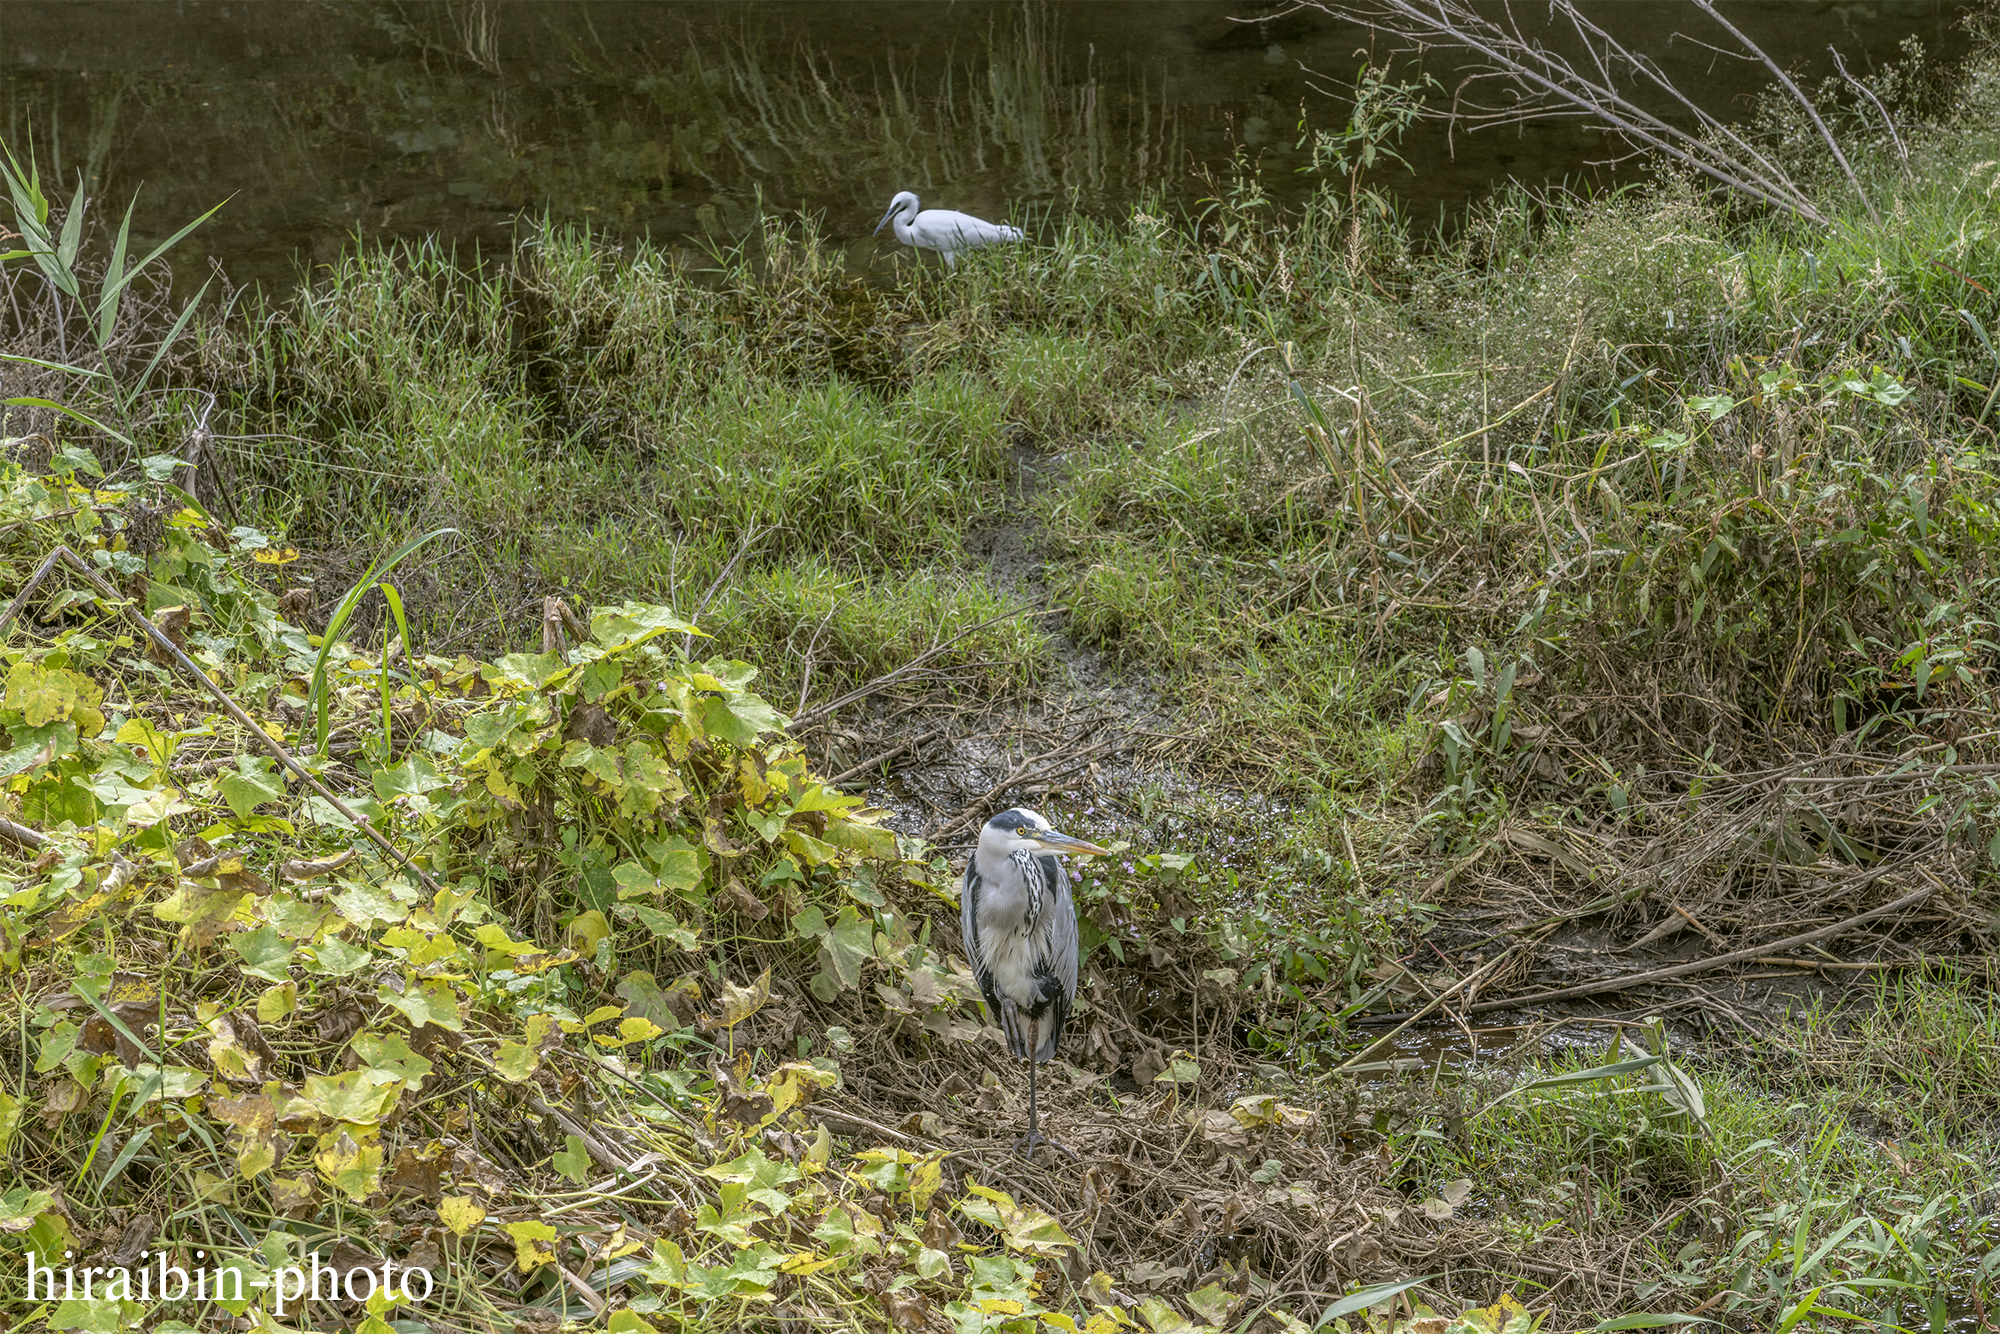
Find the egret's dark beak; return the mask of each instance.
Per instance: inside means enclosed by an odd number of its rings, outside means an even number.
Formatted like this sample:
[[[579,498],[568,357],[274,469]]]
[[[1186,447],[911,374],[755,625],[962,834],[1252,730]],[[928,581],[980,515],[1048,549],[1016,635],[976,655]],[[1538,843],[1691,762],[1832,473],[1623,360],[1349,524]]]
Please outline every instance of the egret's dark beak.
[[[1109,850],[1081,839],[1053,830],[1044,830],[1035,836],[1037,843],[1043,850],[1083,855],[1111,856]]]
[[[885,213],[872,234],[879,234],[883,227],[887,225],[898,210],[896,205],[892,205]]]

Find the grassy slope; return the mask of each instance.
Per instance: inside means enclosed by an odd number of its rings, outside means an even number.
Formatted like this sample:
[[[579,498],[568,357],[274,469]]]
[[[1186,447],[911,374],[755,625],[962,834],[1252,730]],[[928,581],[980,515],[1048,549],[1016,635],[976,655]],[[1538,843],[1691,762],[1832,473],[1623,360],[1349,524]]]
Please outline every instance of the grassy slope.
[[[1194,225],[1074,223],[1037,244],[871,286],[842,276],[809,234],[776,229],[702,273],[648,248],[546,230],[478,276],[433,250],[357,253],[255,334],[215,330],[202,352],[229,419],[222,472],[239,516],[305,548],[326,604],[372,554],[418,528],[455,524],[460,541],[401,581],[424,640],[441,650],[519,648],[550,591],[595,606],[633,595],[694,608],[723,651],[763,663],[773,699],[832,693],[1009,607],[962,549],[967,530],[1007,514],[1010,445],[1061,453],[1062,477],[1033,502],[1069,635],[1166,687],[1210,772],[1317,800],[1284,853],[1325,845],[1350,822],[1360,855],[1262,868],[1278,900],[1367,903],[1433,854],[1468,854],[1525,811],[1548,824],[1663,837],[1690,790],[1800,750],[1886,754],[1978,736],[1991,716],[1992,383],[2000,375],[1996,99],[1978,74],[1960,111],[1916,138],[1909,176],[1885,153],[1865,163],[1881,220],[1827,188],[1836,225],[1814,233],[1731,212],[1676,185],[1606,200],[1502,198],[1476,212],[1452,241],[1418,251],[1392,229],[1352,238],[1332,200],[1300,220],[1274,217],[1249,182]],[[1815,1025],[1763,1069],[1707,1072],[1708,1134],[1609,1100],[1512,1100],[1456,1147],[1418,1148],[1413,1187],[1474,1173],[1501,1225],[1529,1235],[1640,1225],[1718,1173],[1744,1182],[1720,1247],[1678,1255],[1660,1301],[1709,1292],[1728,1260],[1753,1267],[1743,1319],[1790,1308],[1804,1289],[1758,1242],[1797,1227],[1800,1201],[1858,1187],[1886,1223],[1969,1191],[1991,1166],[1972,1134],[1989,1107],[1984,983],[1949,980],[1883,999],[1877,1034],[1924,1018],[1924,1040],[1846,1039]],[[966,638],[950,660],[979,691],[1061,687],[1057,658],[1038,633],[1009,622]],[[1903,1139],[1888,1165],[1856,1136],[1825,1133],[1841,1115]],[[1960,1214],[1901,1227],[1973,1245]],[[1369,937],[1326,927],[1337,976]],[[1973,792],[1961,831],[1991,836],[1991,799]],[[1893,1245],[1870,1272],[1903,1274]]]

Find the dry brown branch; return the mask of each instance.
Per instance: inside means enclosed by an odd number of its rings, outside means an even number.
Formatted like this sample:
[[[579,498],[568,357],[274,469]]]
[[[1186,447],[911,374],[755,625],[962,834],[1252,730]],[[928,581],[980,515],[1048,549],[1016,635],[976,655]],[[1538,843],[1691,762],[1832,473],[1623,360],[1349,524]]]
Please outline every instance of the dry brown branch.
[[[1467,1013],[1491,1012],[1623,990],[1741,962],[1830,938],[1862,923],[1910,908],[1942,887],[1934,878],[1932,883],[1898,899],[1814,931],[1704,959],[1516,998],[1484,1002],[1468,1007]],[[1885,874],[1887,870],[1875,872],[1869,879]]]
[[[1478,57],[1482,67],[1462,84],[1449,116],[1473,129],[1555,116],[1596,118],[1638,149],[1650,149],[1729,188],[1812,222],[1826,219],[1805,189],[1780,165],[1669,80],[1650,56],[1627,48],[1611,31],[1588,18],[1573,0],[1551,0],[1549,7],[1485,7],[1470,0],[1310,0],[1311,6],[1408,41],[1419,50],[1433,47]],[[1765,66],[1820,131],[1844,175],[1872,212],[1873,206],[1814,104],[1760,47],[1703,0],[1693,6],[1721,27],[1735,46],[1712,49]],[[1502,105],[1471,102],[1465,90],[1490,81],[1510,85],[1515,97]],[[1679,109],[1673,119],[1646,106],[1645,98],[1664,98]],[[1571,59],[1549,45],[1557,36],[1581,48],[1581,59]],[[1538,26],[1523,14],[1545,16]]]
[[[1083,749],[1066,751],[1059,748],[1019,765],[998,783],[964,806],[931,835],[933,841],[941,840],[956,832],[982,812],[994,797],[1021,784],[1070,772],[1095,756],[1119,744],[1124,739],[1115,733]]]
[[[4,838],[26,848],[33,850],[42,848],[47,842],[46,836],[30,828],[0,817],[0,838]]]
[[[998,623],[1019,617],[1054,614],[1052,610],[1037,611],[1032,603],[1028,608],[1001,614],[974,625],[947,639],[935,644],[909,661],[825,703],[803,712],[791,721],[787,730],[795,734],[831,715],[847,705],[906,681],[919,674],[924,665],[967,637]]]

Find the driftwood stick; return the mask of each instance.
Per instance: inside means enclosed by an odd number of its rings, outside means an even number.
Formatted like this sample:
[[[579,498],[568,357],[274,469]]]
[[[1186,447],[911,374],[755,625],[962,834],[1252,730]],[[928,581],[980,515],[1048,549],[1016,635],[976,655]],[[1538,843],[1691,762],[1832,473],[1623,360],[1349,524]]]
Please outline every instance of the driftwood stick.
[[[41,849],[47,842],[46,836],[33,829],[0,817],[0,838],[6,839],[31,850]]]
[[[1890,902],[1817,930],[1707,958],[1648,971],[1515,998],[1484,1002],[1468,1007],[1466,1014],[1525,1007],[1550,1001],[1618,991],[1741,962],[1747,962],[1834,936],[1862,923],[1913,906],[1935,892],[1942,884],[1929,875],[1932,883]]]
[[[0,635],[4,633],[26,601],[58,562],[66,547],[60,546],[38,568],[0,615]]]

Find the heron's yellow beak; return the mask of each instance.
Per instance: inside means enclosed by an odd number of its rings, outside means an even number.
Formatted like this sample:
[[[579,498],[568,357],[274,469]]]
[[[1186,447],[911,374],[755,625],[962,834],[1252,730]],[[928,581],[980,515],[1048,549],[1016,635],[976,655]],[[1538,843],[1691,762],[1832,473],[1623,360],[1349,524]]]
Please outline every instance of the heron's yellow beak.
[[[1045,830],[1036,836],[1036,844],[1045,851],[1064,852],[1079,855],[1111,855],[1109,850],[1081,839],[1053,830]]]

